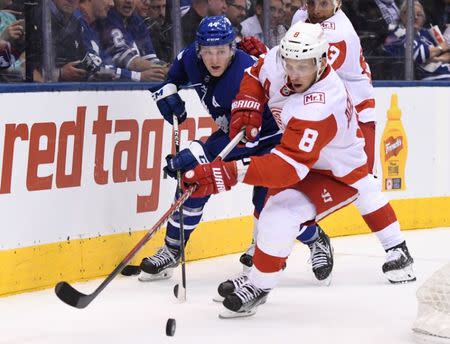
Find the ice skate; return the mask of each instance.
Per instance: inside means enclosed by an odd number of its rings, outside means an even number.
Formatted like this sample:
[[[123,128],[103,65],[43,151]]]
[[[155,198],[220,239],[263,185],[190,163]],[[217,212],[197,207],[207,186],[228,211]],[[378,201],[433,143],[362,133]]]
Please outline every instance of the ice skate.
[[[331,282],[333,265],[333,248],[331,244],[330,240],[327,234],[323,231],[321,227],[317,225],[319,237],[313,242],[308,244],[311,252],[310,261],[312,265],[312,269],[314,274],[316,278],[320,283],[324,285],[329,286]]]
[[[239,274],[235,277],[227,280],[219,284],[218,289],[218,295],[212,299],[216,302],[223,302],[224,298],[240,288],[245,284],[248,280],[247,274],[243,272]]]
[[[416,279],[413,269],[413,259],[410,254],[407,247],[405,242],[404,242],[388,250],[386,256],[386,262],[383,264],[382,269],[383,272],[391,283],[405,283],[415,281]]]
[[[174,268],[179,265],[180,259],[180,251],[176,251],[175,253],[166,246],[162,246],[155,255],[144,258],[141,263],[140,267],[141,271],[138,277],[139,281],[145,282],[172,278]]]
[[[245,317],[251,316],[255,314],[258,306],[266,302],[267,297],[270,290],[265,290],[257,287],[247,281],[241,288],[230,294],[225,297],[223,304],[226,309],[219,314],[219,318],[226,319],[230,318]]]

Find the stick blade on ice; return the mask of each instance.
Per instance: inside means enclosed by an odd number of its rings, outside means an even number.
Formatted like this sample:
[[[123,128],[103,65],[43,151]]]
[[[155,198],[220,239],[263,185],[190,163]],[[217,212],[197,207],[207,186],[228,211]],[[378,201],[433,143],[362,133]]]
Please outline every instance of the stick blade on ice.
[[[90,295],[86,295],[78,291],[66,282],[59,282],[55,287],[55,292],[59,299],[65,303],[73,307],[81,309],[86,307],[92,300],[92,298]]]

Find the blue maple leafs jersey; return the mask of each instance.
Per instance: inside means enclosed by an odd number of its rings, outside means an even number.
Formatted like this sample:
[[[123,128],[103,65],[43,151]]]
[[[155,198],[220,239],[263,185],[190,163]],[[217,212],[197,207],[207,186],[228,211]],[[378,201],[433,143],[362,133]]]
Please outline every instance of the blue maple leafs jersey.
[[[190,84],[196,91],[202,103],[206,107],[218,126],[223,132],[228,133],[230,117],[231,117],[231,104],[239,90],[241,80],[245,69],[253,65],[257,61],[241,50],[237,49],[230,65],[220,77],[214,77],[209,74],[203,62],[197,55],[195,44],[191,44],[177,55],[168,73],[167,82],[175,84],[178,87]],[[266,106],[263,113],[263,123],[260,134],[260,140],[280,133],[277,125],[268,107]]]
[[[112,65],[107,63],[112,63],[112,57],[108,55],[101,45],[100,33],[103,32],[103,22],[99,20],[96,21],[91,25],[86,21],[81,11],[79,9],[74,12],[74,15],[80,23],[83,41],[84,46],[87,52],[94,54],[98,56],[102,59],[102,67],[113,71],[120,80],[133,80],[132,76],[133,72],[125,68],[117,68]]]
[[[106,52],[112,57],[113,64],[117,67],[128,68],[131,61],[135,58],[139,56],[148,60],[156,58],[155,50],[154,50],[149,33],[143,20],[140,16],[134,14],[130,17],[125,18],[113,8],[109,10],[108,15],[105,21],[105,27],[102,38],[102,44],[104,44]]]

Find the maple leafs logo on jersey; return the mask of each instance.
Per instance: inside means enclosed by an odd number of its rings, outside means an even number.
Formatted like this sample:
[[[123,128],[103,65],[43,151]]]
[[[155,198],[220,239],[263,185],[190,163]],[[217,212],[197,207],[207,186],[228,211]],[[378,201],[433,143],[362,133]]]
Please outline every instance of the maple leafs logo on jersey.
[[[218,107],[220,107],[220,105],[217,101],[215,97],[215,95],[213,95],[212,100],[212,105],[217,108]]]
[[[214,121],[223,132],[228,133],[229,127],[229,122],[226,116],[224,115],[217,117]]]

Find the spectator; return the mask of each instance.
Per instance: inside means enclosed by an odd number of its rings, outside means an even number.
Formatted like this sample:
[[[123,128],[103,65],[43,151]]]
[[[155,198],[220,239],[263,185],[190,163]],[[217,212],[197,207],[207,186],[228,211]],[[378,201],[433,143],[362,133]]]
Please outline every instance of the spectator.
[[[7,8],[12,4],[12,0],[0,0],[0,33],[2,33],[7,27],[15,22],[16,22],[16,18],[11,12],[4,10]]]
[[[9,42],[0,39],[0,70],[3,69],[9,68],[11,65],[11,61],[10,46]]]
[[[398,26],[399,20],[399,10],[394,0],[374,0],[380,11],[383,18],[388,26],[388,31],[392,31]]]
[[[281,24],[284,19],[284,15],[283,4],[281,0],[270,0],[270,16],[271,20],[270,25],[270,31],[268,39],[264,40],[263,33],[263,0],[257,0],[255,8],[255,15],[246,19],[241,23],[242,29],[241,31],[243,36],[255,36],[266,44],[270,48],[279,44],[287,29]]]
[[[181,22],[183,42],[183,46],[186,46],[191,43],[195,41],[195,34],[199,24],[203,18],[208,14],[208,0],[192,0],[191,6],[187,13],[181,18]]]
[[[208,16],[216,16],[225,15],[227,8],[226,0],[208,0]]]
[[[152,77],[146,81],[163,81],[167,73],[167,64],[161,62],[157,57],[143,19],[139,15],[134,14],[135,8],[135,0],[114,0],[115,7],[111,8],[105,21],[105,26],[102,37],[102,44],[107,56],[111,56],[112,61],[106,61],[107,63],[111,62],[115,67],[128,69],[137,72],[144,72]]]
[[[144,4],[137,7],[137,11],[144,19],[145,24],[149,33],[157,56],[161,60],[168,62],[173,60],[172,45],[172,27],[169,20],[166,17],[166,0],[136,0],[137,3]]]
[[[448,44],[450,44],[450,0],[445,0],[445,8],[443,14],[442,13],[443,20],[442,20],[445,25],[444,26],[442,29],[445,37]]]
[[[426,18],[423,6],[418,0],[414,0],[414,8],[415,14],[414,23],[414,29],[415,33],[414,42],[414,51],[413,55],[418,79],[427,80],[450,80],[450,50],[448,44],[444,42],[438,45],[434,40],[433,36],[428,30],[423,28]],[[406,23],[406,16],[407,4],[405,0],[400,9],[400,23],[398,29],[388,36],[385,45],[385,49],[393,56],[405,56],[406,31],[405,27]]]
[[[450,21],[450,5],[449,7],[450,1],[448,0],[420,0],[424,8],[425,13],[427,20],[424,26],[428,27],[431,23],[434,25],[438,25],[442,31],[445,31],[447,25]]]
[[[73,15],[79,4],[79,0],[52,0],[50,5],[52,36],[52,43],[55,56],[55,63],[56,69],[50,79],[56,81],[78,81],[85,80],[88,75],[87,71],[76,67],[85,56],[85,51],[81,34],[81,27],[75,16]],[[27,62],[33,74],[33,81],[43,81],[42,70],[43,47],[42,30],[42,2],[32,13],[32,22],[29,42],[32,42],[31,46],[27,47]]]
[[[189,9],[191,5],[191,0],[180,0],[181,17],[182,16],[184,16],[187,12]]]
[[[6,43],[7,43],[8,49],[4,49],[0,54],[3,61],[0,61],[0,67],[2,70],[0,78],[1,81],[19,81],[23,79],[23,65],[25,44],[25,27],[23,18],[18,21],[14,13],[21,13],[7,10],[12,4],[12,0],[0,0],[0,39]]]
[[[150,1],[148,0],[135,0],[135,5],[136,11],[135,9],[136,14],[140,15],[144,20],[149,16],[149,5]]]
[[[247,4],[246,0],[227,0],[227,5],[226,16],[230,21],[232,25],[235,30],[237,37],[241,36],[241,22],[246,18],[247,8]]]
[[[284,15],[284,19],[282,21],[282,26],[283,24],[287,30],[290,26],[292,21],[293,16],[296,11],[300,6],[300,1],[284,0],[282,0],[283,4]]]
[[[81,24],[83,41],[87,53],[82,63],[89,72],[90,76],[89,80],[98,81],[108,81],[117,79],[126,80],[141,80],[141,73],[134,73],[124,68],[116,68],[110,65],[106,65],[104,61],[111,61],[111,59],[101,47],[101,41],[100,37],[102,30],[102,20],[106,18],[109,10],[113,5],[113,0],[80,0],[80,8],[74,14]]]
[[[293,12],[292,17],[290,22],[289,22],[291,26],[300,21],[305,22],[307,21],[308,15],[306,3],[306,0],[295,0],[292,4],[291,9]]]

